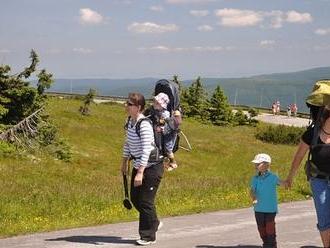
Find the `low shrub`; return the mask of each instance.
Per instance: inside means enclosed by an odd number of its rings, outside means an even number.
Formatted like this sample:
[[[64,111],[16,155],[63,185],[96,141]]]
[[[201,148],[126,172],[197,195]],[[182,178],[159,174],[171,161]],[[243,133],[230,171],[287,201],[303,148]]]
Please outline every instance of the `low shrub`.
[[[16,150],[15,146],[11,144],[4,141],[1,141],[0,139],[0,156],[4,156],[5,157],[9,155],[14,153]]]
[[[299,143],[302,135],[306,129],[305,128],[289,126],[281,125],[276,126],[274,125],[270,125],[266,126],[260,126],[257,128],[257,132],[255,136],[256,138],[265,142],[276,144],[290,144],[294,145]]]

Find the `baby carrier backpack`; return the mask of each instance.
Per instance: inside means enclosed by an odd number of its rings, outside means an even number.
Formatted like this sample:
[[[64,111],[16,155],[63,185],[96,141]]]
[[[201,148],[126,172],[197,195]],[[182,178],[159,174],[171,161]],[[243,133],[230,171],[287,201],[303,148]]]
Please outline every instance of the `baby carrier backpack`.
[[[187,138],[183,132],[179,128],[181,123],[181,119],[179,119],[174,116],[177,111],[181,114],[179,90],[177,85],[165,79],[161,79],[155,83],[154,95],[161,93],[167,94],[169,98],[169,102],[167,105],[167,109],[170,113],[170,117],[169,124],[172,130],[177,133],[175,143],[173,149],[173,154],[180,148],[189,151],[192,149],[190,144]],[[148,121],[152,126],[154,131],[155,149],[151,154],[149,160],[155,161],[162,160],[166,157],[166,154],[164,141],[164,137],[162,133],[155,130],[160,121],[159,117],[153,107],[148,107],[144,112],[145,118],[141,118],[136,124],[136,133],[140,138],[140,126],[142,121]],[[181,146],[179,144],[181,134],[186,141],[187,147]]]
[[[317,166],[312,162],[312,154],[315,149],[321,149],[319,148],[327,149],[330,154],[330,144],[319,144],[318,140],[320,135],[321,127],[321,118],[325,109],[325,106],[330,106],[330,80],[325,79],[323,80],[318,80],[315,84],[311,93],[307,98],[306,101],[307,106],[310,108],[310,113],[311,123],[308,128],[313,128],[313,134],[307,161],[306,160],[305,169],[306,175],[308,180],[313,177],[321,176],[329,180],[330,178],[330,174],[319,170]]]
[[[179,132],[179,126],[180,124],[174,116],[175,111],[180,111],[180,101],[179,92],[177,86],[173,83],[165,79],[161,79],[155,83],[154,95],[156,96],[160,93],[165,93],[169,98],[169,102],[167,105],[167,110],[170,114],[170,117],[167,124],[168,124],[173,132]],[[140,135],[140,126],[142,121],[146,120],[150,122],[153,127],[154,132],[155,144],[158,149],[161,158],[165,157],[166,155],[163,132],[157,132],[156,129],[160,124],[160,116],[158,115],[156,109],[155,111],[152,106],[143,111],[146,117],[139,120],[136,125],[136,132],[139,137]],[[179,147],[179,136],[177,136],[173,149],[173,153],[177,151]]]

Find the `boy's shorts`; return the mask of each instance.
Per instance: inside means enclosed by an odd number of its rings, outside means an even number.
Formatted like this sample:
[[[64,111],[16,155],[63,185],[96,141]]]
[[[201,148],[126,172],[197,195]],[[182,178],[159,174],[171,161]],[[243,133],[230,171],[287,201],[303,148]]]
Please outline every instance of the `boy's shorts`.
[[[316,209],[317,217],[318,222],[317,227],[319,231],[324,231],[328,229],[330,229],[330,210],[329,212],[330,206],[330,183],[329,181],[325,179],[321,179],[312,177],[310,180],[311,189],[313,194],[314,204]]]

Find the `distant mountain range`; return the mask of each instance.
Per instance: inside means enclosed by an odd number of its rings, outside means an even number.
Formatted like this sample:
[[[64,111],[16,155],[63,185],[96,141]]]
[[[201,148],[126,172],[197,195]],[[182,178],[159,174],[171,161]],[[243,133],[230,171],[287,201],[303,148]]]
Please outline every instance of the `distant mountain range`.
[[[278,99],[281,103],[281,108],[285,109],[288,104],[296,102],[298,106],[298,110],[302,112],[309,112],[305,104],[305,99],[311,90],[316,80],[330,78],[330,67],[320,67],[296,72],[267,74],[241,78],[202,78],[202,82],[205,88],[211,93],[217,85],[221,86],[228,98],[231,104],[236,104],[260,107],[270,107],[272,103]],[[151,97],[154,89],[154,85],[158,78],[141,78],[137,79],[56,79],[54,84],[49,91],[58,92],[87,93],[90,88],[96,89],[99,95],[125,96],[130,92],[137,91],[142,93],[147,97]],[[194,79],[192,80],[185,80],[181,83],[186,86],[190,85]]]

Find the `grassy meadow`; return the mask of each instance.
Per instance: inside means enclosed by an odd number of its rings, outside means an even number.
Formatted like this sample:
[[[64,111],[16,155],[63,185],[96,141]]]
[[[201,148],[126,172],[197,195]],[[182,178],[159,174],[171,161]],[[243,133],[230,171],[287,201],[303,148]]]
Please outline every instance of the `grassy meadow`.
[[[51,98],[47,110],[60,131],[60,136],[70,144],[73,153],[71,162],[64,162],[41,152],[31,154],[23,153],[14,157],[0,158],[0,237],[29,233],[134,220],[139,216],[135,210],[128,211],[122,206],[123,192],[120,170],[120,166],[124,134],[125,110],[121,104],[107,104],[91,105],[91,116],[82,116],[78,111],[81,100]],[[255,154],[261,152],[269,153],[273,159],[272,170],[284,178],[287,174],[296,146],[266,144],[254,138],[255,128],[242,126],[236,127],[220,127],[205,125],[191,119],[185,119],[182,128],[194,149],[190,153],[180,149],[176,154],[179,167],[175,170],[164,174],[157,200],[158,214],[163,217],[224,209],[241,208],[251,206],[248,193],[249,180],[254,173],[254,167],[250,162]],[[296,179],[292,190],[279,189],[280,202],[307,199],[309,190],[302,168]]]

